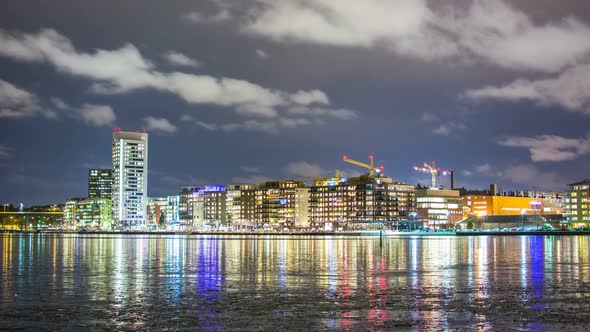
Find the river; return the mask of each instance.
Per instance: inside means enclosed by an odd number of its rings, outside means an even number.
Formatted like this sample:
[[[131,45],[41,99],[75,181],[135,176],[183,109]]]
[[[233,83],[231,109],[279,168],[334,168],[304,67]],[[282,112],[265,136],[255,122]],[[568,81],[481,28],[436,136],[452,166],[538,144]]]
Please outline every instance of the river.
[[[326,236],[227,236],[48,234],[0,234],[0,304],[0,329],[12,328],[30,330],[195,330],[265,331],[296,330],[306,331],[473,330],[587,330],[590,323],[590,236],[572,236],[386,237],[381,244],[378,237]]]

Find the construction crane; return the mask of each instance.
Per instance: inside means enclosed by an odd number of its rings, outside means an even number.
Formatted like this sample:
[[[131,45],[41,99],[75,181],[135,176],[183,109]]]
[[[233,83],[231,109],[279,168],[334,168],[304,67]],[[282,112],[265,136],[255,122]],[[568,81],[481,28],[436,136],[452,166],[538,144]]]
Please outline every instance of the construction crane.
[[[369,169],[369,175],[374,177],[375,173],[379,173],[383,170],[383,166],[375,167],[374,164],[374,156],[372,155],[369,156],[370,162],[370,164],[364,163],[359,161],[353,160],[349,158],[345,155],[344,157],[343,155],[343,161],[359,166]]]
[[[440,175],[449,175],[453,172],[449,171],[444,171],[439,168],[436,168],[435,163],[435,161],[433,161],[429,164],[425,162],[422,167],[414,166],[413,169],[420,172],[426,173],[430,173],[432,177],[432,187],[430,188],[437,188],[436,184],[437,182],[437,176]]]

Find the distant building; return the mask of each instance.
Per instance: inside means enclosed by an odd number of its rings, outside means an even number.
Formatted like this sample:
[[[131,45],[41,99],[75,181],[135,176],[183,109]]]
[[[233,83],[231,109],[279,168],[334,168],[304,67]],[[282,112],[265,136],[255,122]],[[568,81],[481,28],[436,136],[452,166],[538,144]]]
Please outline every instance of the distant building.
[[[166,215],[165,215],[167,227],[174,227],[180,225],[180,218],[179,209],[180,197],[177,195],[173,196],[167,196]]]
[[[298,228],[310,227],[309,208],[310,188],[305,188],[295,188],[295,219],[294,226]]]
[[[284,181],[269,181],[261,184],[255,191],[255,228],[270,228],[280,230],[294,228],[296,219],[295,211],[295,205],[296,189],[305,187],[305,183],[300,181],[288,180]]]
[[[166,227],[166,215],[168,203],[168,197],[149,197],[146,209],[147,223],[150,227]]]
[[[144,228],[146,223],[146,214],[148,179],[148,134],[131,132],[115,131],[113,134],[112,151],[113,173],[112,199],[113,207],[113,214],[116,225],[122,228]]]
[[[572,227],[577,228],[588,228],[590,221],[590,210],[589,206],[590,188],[590,179],[586,179],[576,183],[569,184],[569,203],[568,201],[569,219]]]
[[[382,176],[377,177],[362,175],[363,176],[346,179],[342,178],[328,178],[316,181],[310,189],[309,210],[310,223],[312,227],[323,229],[329,229],[333,223],[337,228],[342,227],[349,223],[362,223],[380,221],[395,221],[409,218],[410,213],[416,211],[416,192],[413,186],[393,181],[391,178]]]
[[[226,198],[227,224],[236,229],[249,229],[254,226],[255,210],[255,196],[256,186],[252,184],[229,184],[226,188],[227,191]]]
[[[197,229],[203,229],[218,228],[227,225],[226,210],[226,192],[224,186],[191,186],[187,187],[183,187],[179,196],[179,214],[181,226],[188,227],[193,227]]]
[[[416,193],[417,207],[417,215],[418,219],[423,220],[429,227],[442,228],[452,228],[455,224],[463,219],[462,199],[461,199],[459,190],[431,189],[417,189]]]
[[[64,227],[72,229],[89,229],[112,230],[112,204],[110,199],[94,197],[96,198],[73,199],[66,202],[64,209]]]
[[[93,198],[104,198],[111,199],[112,195],[112,181],[113,181],[111,169],[89,169],[88,186],[88,197]]]
[[[462,202],[465,213],[465,217],[472,216],[476,216],[480,217],[485,216],[497,216],[520,215],[534,215],[552,212],[555,211],[545,211],[545,199],[540,198],[505,196],[480,196],[471,195],[462,197]]]

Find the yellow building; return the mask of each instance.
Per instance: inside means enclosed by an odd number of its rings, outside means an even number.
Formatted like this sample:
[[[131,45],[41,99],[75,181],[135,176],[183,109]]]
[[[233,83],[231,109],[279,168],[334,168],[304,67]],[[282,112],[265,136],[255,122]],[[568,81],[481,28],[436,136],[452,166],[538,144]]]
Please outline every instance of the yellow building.
[[[545,199],[541,198],[502,196],[479,196],[471,195],[469,196],[463,196],[463,203],[465,218],[472,216],[479,216],[477,217],[487,216],[529,215],[551,214],[561,213],[552,207],[545,207]]]

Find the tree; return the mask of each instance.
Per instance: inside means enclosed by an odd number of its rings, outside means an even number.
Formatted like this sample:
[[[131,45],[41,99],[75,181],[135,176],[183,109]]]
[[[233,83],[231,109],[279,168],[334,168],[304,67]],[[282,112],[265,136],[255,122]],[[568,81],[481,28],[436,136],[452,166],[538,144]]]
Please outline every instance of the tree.
[[[163,213],[160,213],[159,222],[159,226],[162,227],[165,225],[165,217]]]
[[[472,220],[470,218],[467,223],[467,229],[473,229],[473,227],[474,225]]]
[[[100,226],[102,229],[109,230],[111,229],[112,219],[113,215],[112,210],[112,201],[109,199],[105,199],[101,207],[100,216]]]

